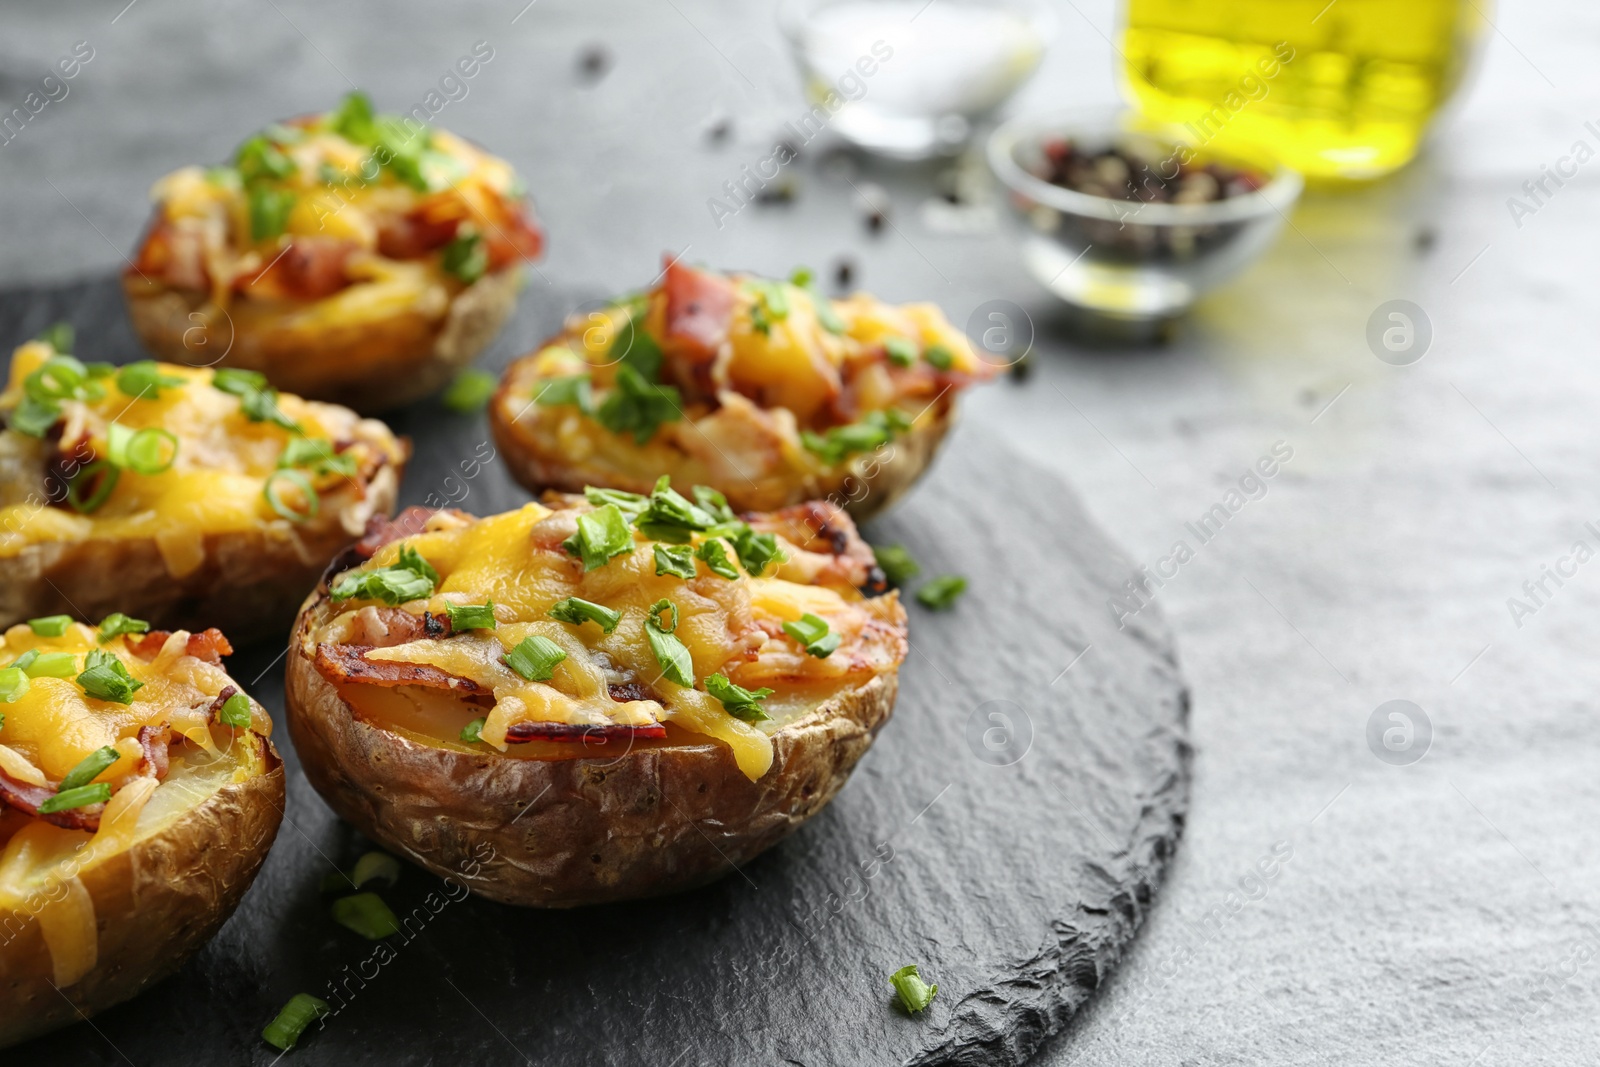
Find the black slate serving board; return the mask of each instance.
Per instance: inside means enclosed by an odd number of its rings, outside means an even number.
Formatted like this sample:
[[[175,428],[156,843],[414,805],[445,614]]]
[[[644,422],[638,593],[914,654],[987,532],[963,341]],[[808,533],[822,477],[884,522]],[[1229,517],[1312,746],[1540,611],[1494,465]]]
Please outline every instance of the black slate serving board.
[[[383,943],[367,942],[331,922],[319,884],[371,847],[335,818],[303,779],[284,731],[277,738],[290,772],[287,817],[259,879],[230,923],[182,972],[132,1002],[4,1055],[6,1063],[272,1064],[279,1054],[259,1040],[259,1030],[294,992],[323,996],[339,1009],[284,1059],[297,1064],[506,1063],[672,1067],[732,1064],[1018,1064],[1095,991],[1136,931],[1180,835],[1188,786],[1187,696],[1166,629],[1152,608],[1116,627],[1106,600],[1130,572],[1059,479],[1022,461],[999,440],[968,430],[957,432],[930,476],[902,506],[866,530],[870,540],[905,542],[929,574],[965,573],[971,587],[953,611],[938,614],[911,603],[911,646],[895,716],[834,804],[789,840],[715,885],[674,898],[566,912],[524,910],[451,895],[435,877],[411,867],[385,896],[409,929]],[[526,501],[493,453],[482,418],[451,414],[431,400],[390,418],[417,446],[402,503],[449,503],[486,514]],[[0,342],[11,346],[61,318],[76,324],[83,359],[141,359],[112,279],[0,293]],[[580,300],[535,282],[484,364],[494,370],[550,332]],[[281,647],[243,649],[228,666],[282,721]],[[896,1006],[886,976],[909,961],[940,988],[932,1009],[913,1019]]]

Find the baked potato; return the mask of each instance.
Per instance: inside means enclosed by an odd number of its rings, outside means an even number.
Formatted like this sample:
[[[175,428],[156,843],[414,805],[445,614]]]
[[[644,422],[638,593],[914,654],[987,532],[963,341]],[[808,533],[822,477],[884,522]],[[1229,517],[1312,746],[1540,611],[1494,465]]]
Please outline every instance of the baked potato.
[[[427,128],[409,116],[375,115],[366,95],[348,95],[337,110],[271,125],[242,143],[229,166],[181,168],[155,184],[153,219],[123,279],[131,320],[144,343],[162,359],[189,364],[222,365],[259,371],[283,391],[372,413],[404,404],[438,390],[494,338],[513,309],[523,260],[538,257],[543,241],[510,165],[446,131]]]
[[[363,532],[368,517],[392,509],[408,448],[381,423],[339,407],[279,394],[252,371],[198,369],[149,361],[127,365],[85,364],[54,346],[71,347],[59,338],[21,345],[13,356],[8,384],[0,400],[0,568],[0,628],[34,616],[69,612],[95,618],[119,610],[166,628],[220,626],[241,639],[284,629],[328,562]]]
[[[112,616],[97,630],[64,615],[10,627],[0,642],[0,809],[0,1047],[12,1045],[128,999],[176,969],[224,924],[254,879],[276,835],[285,802],[285,773],[270,740],[271,720],[219,665],[231,648],[219,630],[156,632],[125,616]]]
[[[721,274],[668,261],[658,286],[566,323],[565,330],[507,369],[489,412],[495,441],[514,475],[528,488],[577,492],[590,483],[644,493],[662,473],[681,484],[706,484],[724,493],[736,510],[768,511],[815,499],[831,499],[862,520],[888,507],[923,474],[954,418],[957,392],[996,373],[933,304],[892,307],[861,293],[840,301],[824,297],[801,270],[788,282]]]
[[[481,519],[457,511],[414,509],[374,529],[306,602],[291,639],[286,680],[288,725],[307,778],[337,812],[368,836],[436,873],[460,878],[475,892],[504,903],[560,908],[656,896],[703,884],[756,856],[815,814],[835,795],[892,712],[900,664],[907,651],[905,613],[895,593],[880,594],[883,578],[846,512],[821,501],[739,520],[717,492],[698,487],[692,503],[663,480],[648,496],[593,489],[585,497],[551,494],[518,510]]]

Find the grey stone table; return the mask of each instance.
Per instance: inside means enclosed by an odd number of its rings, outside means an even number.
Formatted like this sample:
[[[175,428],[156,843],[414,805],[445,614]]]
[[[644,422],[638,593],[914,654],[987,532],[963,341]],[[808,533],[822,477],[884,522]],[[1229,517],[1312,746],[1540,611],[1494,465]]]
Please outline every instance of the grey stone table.
[[[678,1],[644,7],[556,0],[383,5],[381,16],[329,4],[101,0],[8,7],[0,17],[0,106],[9,112],[79,40],[94,51],[68,89],[0,148],[0,284],[69,277],[114,266],[138,236],[147,186],[176,161],[219,158],[261,117],[318,109],[357,83],[388,107],[416,102],[480,39],[494,57],[437,121],[491,144],[524,172],[552,234],[542,279],[608,292],[647,280],[663,252],[772,272],[851,257],[857,282],[893,299],[933,298],[959,322],[986,299],[1011,298],[1031,310],[1039,334],[1032,377],[975,396],[967,415],[1069,475],[1136,564],[1156,565],[1182,539],[1194,553],[1154,594],[1174,625],[1194,693],[1195,779],[1188,835],[1142,938],[1101,996],[1040,1057],[1045,1064],[1364,1064],[1593,1063],[1600,813],[1597,801],[1600,563],[1577,563],[1600,545],[1587,522],[1600,519],[1594,247],[1600,188],[1586,169],[1517,225],[1505,203],[1600,120],[1599,10],[1545,3],[1501,10],[1479,80],[1415,166],[1372,190],[1306,198],[1275,250],[1232,287],[1208,300],[1165,346],[1098,348],[1077,344],[979,211],[960,233],[928,202],[940,176],[835,157],[819,139],[793,167],[794,201],[746,208],[717,226],[706,204],[799,113],[797,86],[766,5]],[[1111,3],[1063,4],[1063,37],[1015,108],[1112,103]],[[1396,297],[1420,304],[1433,326],[1431,349],[1415,366],[1394,367],[1373,358],[1364,334],[1374,308]],[[1406,766],[1377,758],[1368,723],[1388,700],[1413,701],[1432,724],[1425,758]],[[1204,544],[1187,528],[1275,449],[1290,456]],[[890,225],[870,234],[858,203],[868,182],[887,190]]]

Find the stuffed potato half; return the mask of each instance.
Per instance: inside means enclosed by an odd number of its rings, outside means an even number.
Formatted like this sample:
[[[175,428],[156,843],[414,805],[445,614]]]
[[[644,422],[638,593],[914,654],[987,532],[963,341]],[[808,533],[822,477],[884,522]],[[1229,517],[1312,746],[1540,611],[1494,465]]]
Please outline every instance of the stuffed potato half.
[[[175,970],[225,923],[250,885],[274,840],[285,801],[284,771],[269,739],[271,719],[220,667],[220,657],[232,650],[220,632],[150,631],[135,620],[116,615],[95,629],[61,615],[9,628],[0,642],[0,773],[0,1046],[14,1044],[124,1001]]]
[[[380,421],[361,419],[347,409],[279,394],[252,371],[196,369],[147,361],[118,368],[80,361],[65,352],[71,340],[57,333],[53,340],[25,343],[13,355],[8,386],[0,397],[0,567],[0,627],[37,615],[71,612],[97,617],[119,610],[169,628],[219,626],[243,639],[285,626],[330,559],[361,534],[370,515],[391,511],[408,449]]]
[[[954,419],[956,394],[997,372],[931,303],[891,307],[862,292],[841,301],[822,296],[804,270],[787,282],[712,272],[669,260],[657,287],[568,322],[564,331],[509,367],[489,411],[495,439],[516,477],[531,489],[581,490],[588,483],[646,493],[661,472],[680,484],[707,484],[725,494],[736,510],[771,510],[813,499],[834,500],[861,520],[888,507],[924,473]]]
[[[346,569],[308,599],[292,637],[287,678],[289,727],[307,777],[338,813],[373,838],[439,874],[461,877],[475,892],[506,903],[561,907],[656,896],[708,882],[768,848],[831,800],[891,713],[906,645],[905,614],[895,594],[867,597],[884,583],[846,513],[821,502],[739,520],[717,493],[700,488],[693,503],[661,482],[649,496],[593,490],[586,497],[554,495],[516,511],[480,519],[457,512],[413,509],[363,542]]]
[[[351,93],[335,111],[272,124],[242,143],[228,167],[183,167],[156,183],[154,217],[123,282],[132,321],[145,344],[161,358],[189,364],[216,363],[259,371],[282,390],[371,412],[399,406],[437,390],[493,340],[514,306],[522,261],[539,255],[543,241],[511,166],[460,138],[403,116],[375,114],[365,94]]]

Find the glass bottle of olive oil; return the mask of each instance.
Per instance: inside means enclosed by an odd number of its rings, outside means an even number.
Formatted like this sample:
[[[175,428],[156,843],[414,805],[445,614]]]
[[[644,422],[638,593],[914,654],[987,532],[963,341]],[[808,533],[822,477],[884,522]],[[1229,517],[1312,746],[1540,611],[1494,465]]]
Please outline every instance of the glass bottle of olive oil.
[[[1122,44],[1126,89],[1150,121],[1186,125],[1190,136],[1217,149],[1266,154],[1316,180],[1368,180],[1395,170],[1412,159],[1428,123],[1459,84],[1481,38],[1487,0],[1128,0]]]

